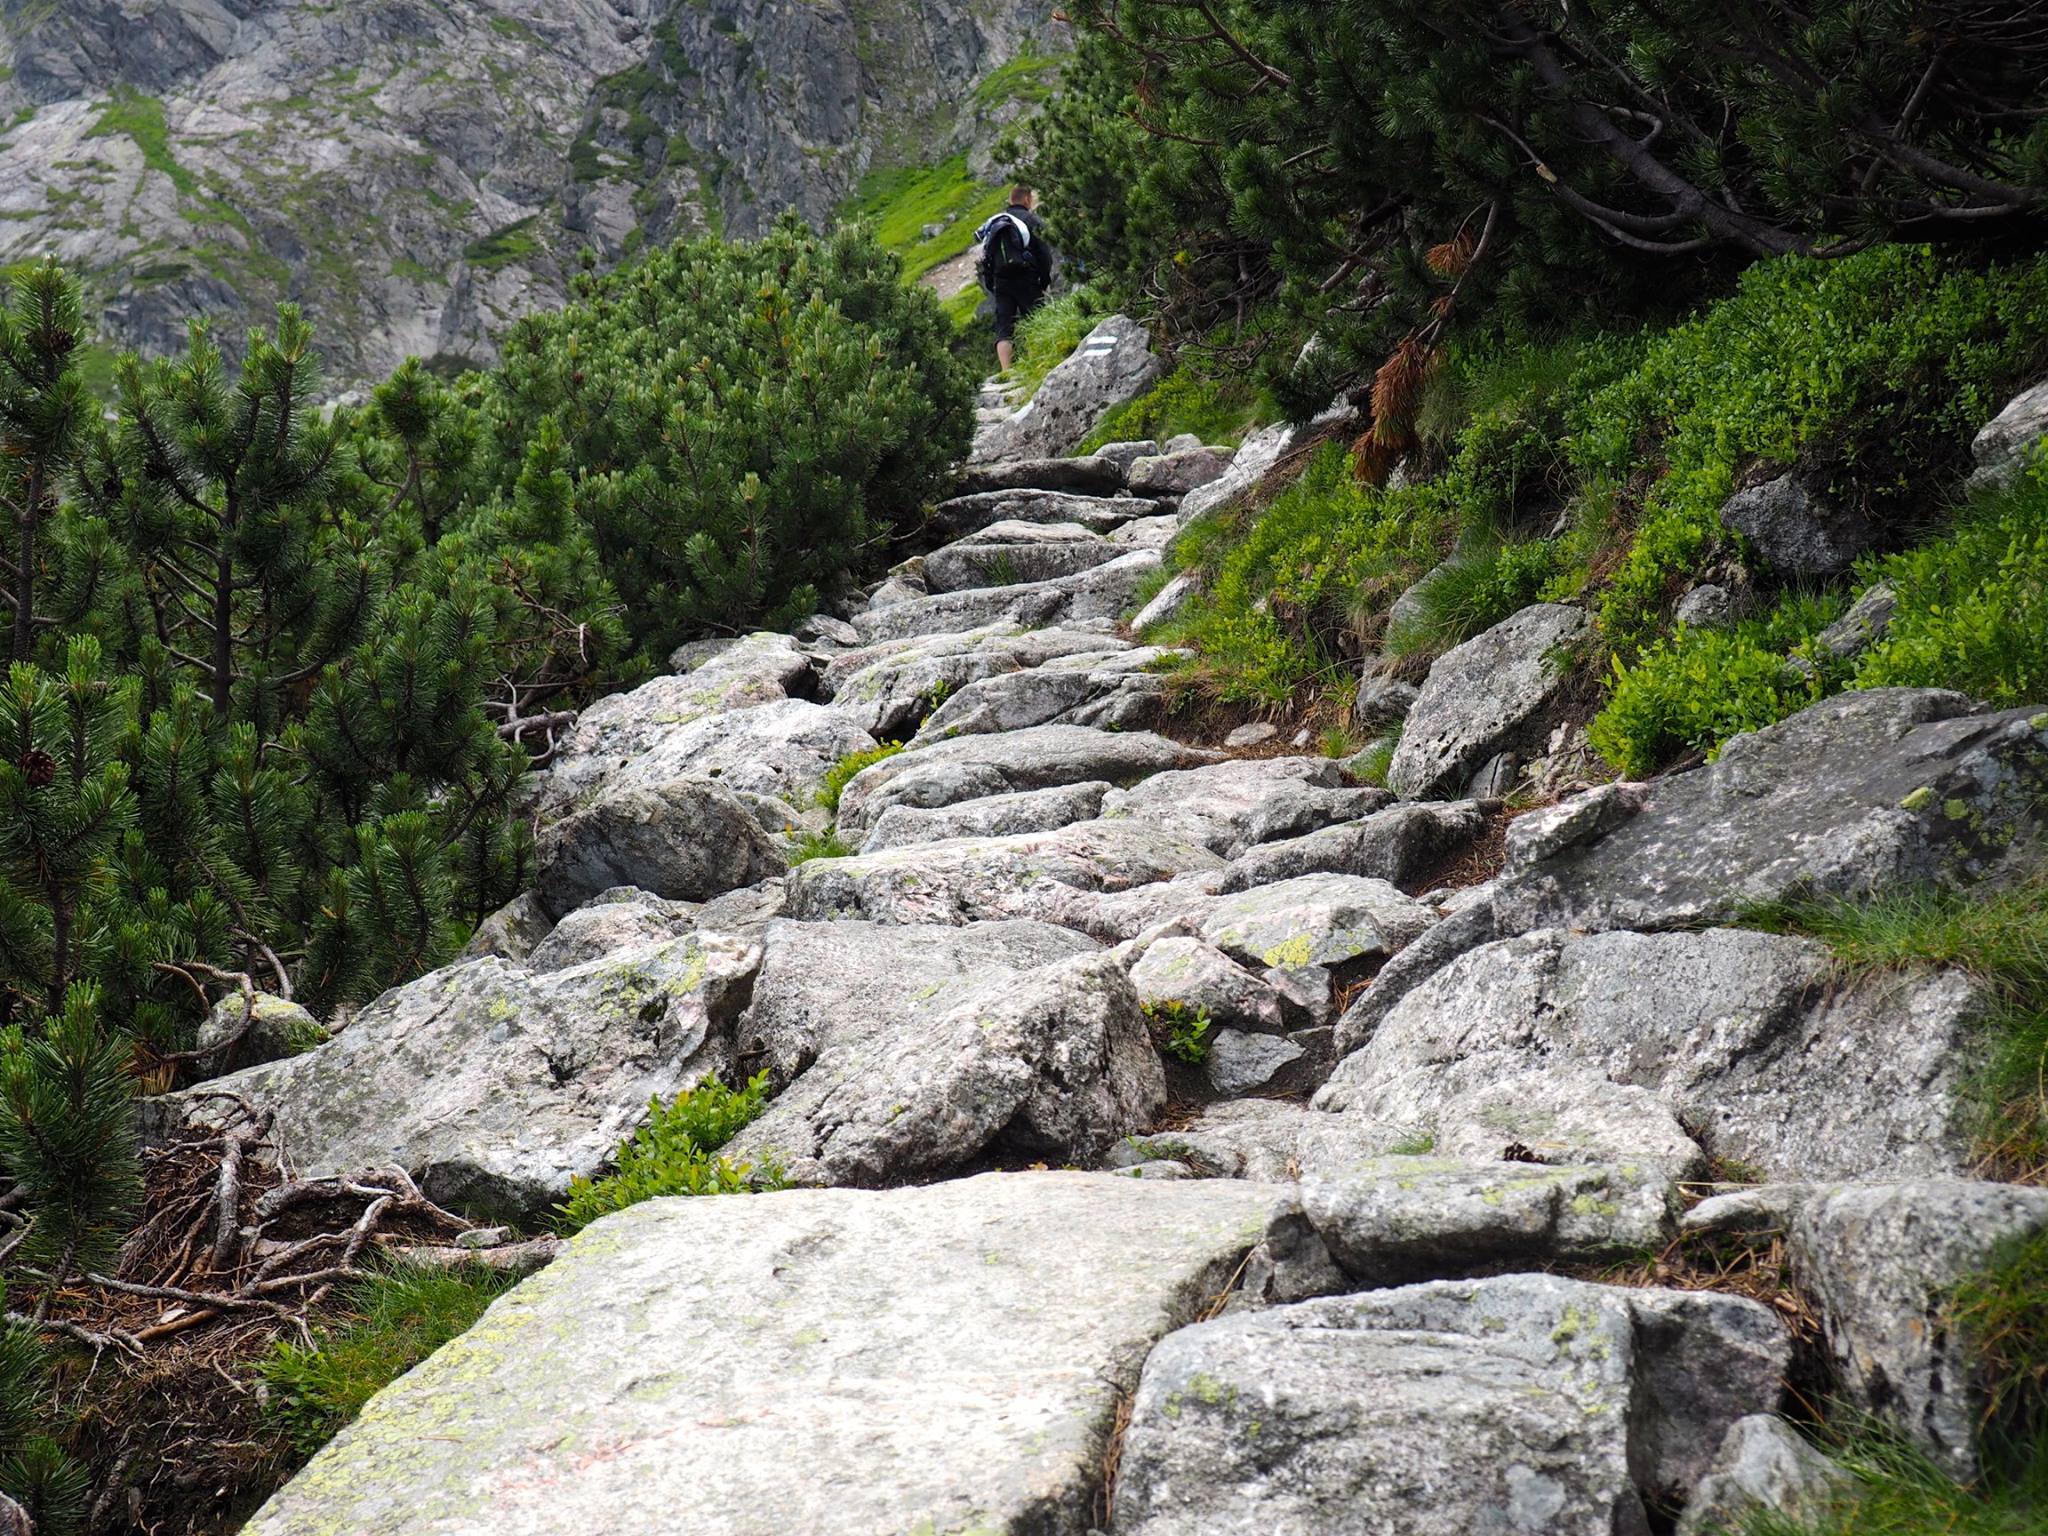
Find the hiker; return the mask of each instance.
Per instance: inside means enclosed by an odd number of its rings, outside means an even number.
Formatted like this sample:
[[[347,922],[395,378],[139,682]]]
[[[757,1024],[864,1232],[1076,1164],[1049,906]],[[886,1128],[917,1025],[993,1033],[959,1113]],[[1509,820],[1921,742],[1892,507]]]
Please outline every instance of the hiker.
[[[1014,357],[1013,336],[1016,322],[1038,306],[1050,286],[1053,274],[1053,251],[1034,212],[1037,198],[1034,189],[1021,183],[1013,188],[1009,206],[992,217],[976,233],[982,249],[977,273],[982,287],[993,298],[998,361],[1001,371],[1009,371]]]

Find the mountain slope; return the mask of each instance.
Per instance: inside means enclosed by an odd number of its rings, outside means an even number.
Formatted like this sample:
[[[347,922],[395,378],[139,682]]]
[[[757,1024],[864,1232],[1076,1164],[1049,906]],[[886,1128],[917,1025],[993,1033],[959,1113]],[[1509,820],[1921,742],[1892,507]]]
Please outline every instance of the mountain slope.
[[[1005,6],[979,0],[195,0],[0,0],[0,225],[0,264],[30,261],[51,250],[83,274],[110,338],[151,351],[179,345],[190,317],[219,316],[225,342],[280,298],[301,301],[315,317],[336,376],[374,378],[410,352],[458,363],[492,358],[494,337],[517,315],[556,301],[583,255],[607,265],[647,243],[707,229],[752,234],[787,206],[821,222],[876,168],[979,150],[1019,104],[1004,82],[1029,83],[1028,64],[1058,46],[1045,3]]]

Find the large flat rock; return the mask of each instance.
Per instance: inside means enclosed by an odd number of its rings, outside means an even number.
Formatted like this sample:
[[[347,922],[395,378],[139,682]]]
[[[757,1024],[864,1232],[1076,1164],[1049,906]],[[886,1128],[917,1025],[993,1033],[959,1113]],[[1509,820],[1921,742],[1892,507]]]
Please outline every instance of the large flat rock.
[[[648,1202],[590,1227],[550,1267],[496,1303],[476,1327],[386,1390],[253,1519],[246,1536],[843,1536],[967,1533],[1080,1536],[1089,1529],[1119,1395],[1133,1388],[1152,1342],[1206,1310],[1269,1220],[1278,1193],[1242,1183],[1151,1183],[1102,1174],[1003,1174],[890,1192],[814,1191]]]
[[[1518,820],[1510,830],[1507,867],[1492,900],[1502,933],[1543,927],[1664,929],[1725,920],[1749,906],[1790,899],[1859,898],[1929,882],[1962,883],[1993,874],[2016,858],[2040,857],[2043,836],[2033,808],[2048,782],[2048,710],[2038,707],[1987,714],[1962,695],[1932,690],[1882,689],[1839,694],[1764,730],[1732,739],[1712,765],[1637,789],[1617,785]]]
[[[1934,1174],[1958,1172],[1971,1158],[1967,1113],[1960,1099],[1988,1002],[1981,988],[1960,972],[1840,978],[1825,947],[1810,940],[1731,929],[1690,933],[1569,935],[1549,929],[1475,948],[1413,988],[1362,1038],[1347,1017],[1339,1026],[1338,1049],[1357,1047],[1339,1066],[1318,1101],[1375,1122],[1435,1130],[1492,1128],[1495,1151],[1516,1140],[1559,1162],[1662,1155],[1654,1142],[1617,1147],[1612,1131],[1652,1131],[1656,1096],[1713,1153],[1785,1177],[1847,1177],[1879,1170]],[[1513,1096],[1494,1091],[1510,1079],[1522,1085]]]
[[[851,622],[866,642],[963,631],[1007,620],[1029,627],[1095,620],[1116,620],[1135,605],[1137,594],[1149,577],[1161,568],[1162,558],[1157,550],[1140,548],[1119,553],[1115,559],[1069,575],[1012,585],[986,586],[938,593],[863,611]]]

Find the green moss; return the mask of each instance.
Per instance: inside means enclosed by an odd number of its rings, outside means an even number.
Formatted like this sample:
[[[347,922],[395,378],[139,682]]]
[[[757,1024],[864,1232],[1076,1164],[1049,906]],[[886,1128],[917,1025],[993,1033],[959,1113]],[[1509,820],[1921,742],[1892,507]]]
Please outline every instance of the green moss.
[[[836,812],[844,789],[849,782],[864,769],[905,750],[903,743],[888,743],[874,748],[849,754],[838,761],[828,772],[816,796],[818,805],[830,812]]]

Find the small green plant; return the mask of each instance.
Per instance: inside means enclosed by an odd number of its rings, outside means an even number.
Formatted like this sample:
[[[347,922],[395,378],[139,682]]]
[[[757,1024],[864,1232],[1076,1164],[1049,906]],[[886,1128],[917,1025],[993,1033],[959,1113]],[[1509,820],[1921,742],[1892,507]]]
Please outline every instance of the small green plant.
[[[816,795],[817,804],[828,811],[836,813],[842,793],[849,782],[864,769],[899,753],[905,749],[905,744],[896,742],[849,754],[833,765]]]
[[[264,1413],[301,1455],[311,1455],[351,1421],[375,1393],[473,1325],[490,1303],[512,1286],[514,1277],[477,1265],[458,1268],[401,1267],[354,1282],[344,1301],[354,1320],[318,1334],[312,1346],[281,1340],[259,1367],[266,1392]]]
[[[1890,628],[1858,664],[1854,686],[1952,687],[2002,708],[2037,702],[2048,695],[2048,463],[2038,462],[2011,487],[1980,496],[1945,537],[1870,565],[1865,574],[1889,581],[1898,597]]]
[[[983,584],[990,587],[1004,587],[1019,584],[1020,578],[1014,557],[1005,551],[979,563],[979,573]]]
[[[814,859],[851,857],[858,851],[840,837],[835,829],[823,832],[803,831],[792,835],[788,841],[787,861],[792,868]]]
[[[1549,540],[1510,542],[1486,540],[1439,568],[1417,590],[1418,617],[1388,634],[1385,648],[1394,655],[1444,651],[1476,636],[1539,599],[1564,566],[1559,543]]]
[[[666,1107],[653,1100],[647,1122],[617,1150],[613,1171],[597,1179],[574,1179],[567,1199],[557,1206],[563,1233],[575,1233],[594,1220],[651,1198],[741,1193],[783,1187],[779,1166],[734,1163],[716,1153],[765,1110],[769,1095],[769,1076],[764,1070],[736,1091],[712,1079],[682,1094]]]
[[[2024,1453],[2048,1440],[2048,1230],[2010,1240],[1995,1255],[1986,1270],[1958,1286],[1950,1299],[1949,1316],[1962,1328],[1979,1357],[1989,1389],[1984,1418],[1990,1453],[2004,1467],[2023,1465]]]
[[[1388,1149],[1391,1156],[1424,1156],[1434,1151],[1436,1138],[1433,1131],[1417,1131],[1403,1136]]]
[[[1204,1010],[1193,1009],[1177,999],[1143,1004],[1154,1039],[1167,1055],[1189,1066],[1200,1067],[1207,1061],[1210,1049],[1208,1038],[1213,1023]]]
[[[1398,749],[1402,731],[1397,727],[1393,732],[1375,739],[1352,762],[1347,771],[1358,783],[1377,788],[1385,788],[1394,755]]]

